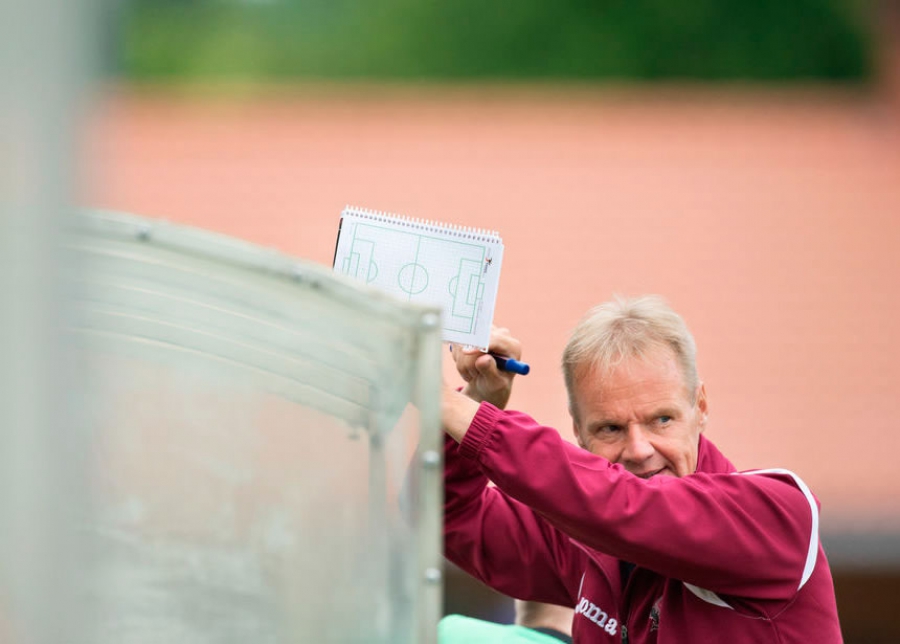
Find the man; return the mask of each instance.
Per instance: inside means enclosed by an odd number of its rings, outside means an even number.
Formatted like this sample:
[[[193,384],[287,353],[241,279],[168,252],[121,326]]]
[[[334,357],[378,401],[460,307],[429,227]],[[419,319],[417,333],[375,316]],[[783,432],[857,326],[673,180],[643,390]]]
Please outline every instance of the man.
[[[558,644],[562,642],[571,644],[571,628],[573,613],[572,608],[537,602],[515,601],[516,619],[514,625],[501,624],[458,615],[447,615],[438,624],[438,644]]]
[[[575,606],[574,643],[726,643],[831,644],[842,641],[829,566],[818,540],[818,505],[804,483],[786,469],[739,473],[702,433],[708,422],[708,397],[696,371],[694,342],[682,319],[658,297],[611,301],[592,310],[577,326],[564,352],[563,365],[577,447],[520,412],[502,411],[510,395],[512,376],[497,370],[491,357],[454,350],[457,367],[467,383],[462,392],[444,386],[442,418],[448,436],[445,448],[445,542],[447,558],[497,591],[523,599]],[[502,328],[492,336],[491,351],[520,358],[521,346]]]

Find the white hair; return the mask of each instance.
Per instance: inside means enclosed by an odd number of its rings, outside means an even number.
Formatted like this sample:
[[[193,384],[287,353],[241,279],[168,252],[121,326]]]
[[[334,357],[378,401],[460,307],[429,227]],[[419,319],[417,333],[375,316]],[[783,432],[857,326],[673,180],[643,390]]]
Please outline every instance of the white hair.
[[[688,396],[693,399],[699,385],[696,363],[696,347],[695,342],[683,319],[659,296],[651,295],[629,298],[616,295],[613,299],[591,309],[581,320],[573,331],[563,353],[562,365],[572,418],[578,422],[573,396],[576,379],[587,370],[597,369],[604,373],[626,358],[643,357],[654,348],[667,347],[672,351],[681,369]]]

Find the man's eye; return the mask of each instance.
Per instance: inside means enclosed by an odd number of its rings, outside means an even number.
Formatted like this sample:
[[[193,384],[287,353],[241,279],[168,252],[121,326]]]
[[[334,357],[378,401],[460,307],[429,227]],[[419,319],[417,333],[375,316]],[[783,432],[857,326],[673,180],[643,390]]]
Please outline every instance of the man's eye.
[[[598,434],[612,434],[617,433],[620,429],[620,427],[616,425],[607,425],[598,427],[595,431]]]
[[[672,419],[671,417],[666,415],[663,415],[658,418],[658,422],[663,425],[665,425],[669,423]]]

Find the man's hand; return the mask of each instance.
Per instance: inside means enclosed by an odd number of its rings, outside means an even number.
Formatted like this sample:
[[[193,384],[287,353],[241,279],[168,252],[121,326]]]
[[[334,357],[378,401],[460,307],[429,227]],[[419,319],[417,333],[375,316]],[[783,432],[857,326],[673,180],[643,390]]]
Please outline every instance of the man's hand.
[[[442,407],[441,411],[442,425],[445,431],[458,442],[462,441],[471,423],[479,408],[479,403],[473,400],[445,383],[442,390]]]
[[[464,350],[459,346],[453,346],[452,351],[457,369],[466,383],[462,393],[478,402],[487,401],[501,409],[505,408],[512,390],[513,373],[499,370],[492,356],[476,349]],[[509,334],[509,329],[493,327],[488,351],[517,360],[521,358],[521,343]]]

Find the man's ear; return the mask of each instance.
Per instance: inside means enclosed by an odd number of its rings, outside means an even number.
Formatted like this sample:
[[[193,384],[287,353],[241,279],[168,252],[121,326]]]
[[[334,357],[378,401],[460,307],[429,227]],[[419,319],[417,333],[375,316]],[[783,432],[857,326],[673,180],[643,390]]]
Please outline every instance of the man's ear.
[[[705,428],[708,417],[708,400],[705,388],[705,384],[701,382],[697,394],[697,400],[696,402],[698,411],[700,415],[699,424],[702,432]]]
[[[573,431],[574,436],[579,447],[586,450],[586,447],[582,440],[581,435],[578,428],[577,422],[573,419],[572,425]]]

